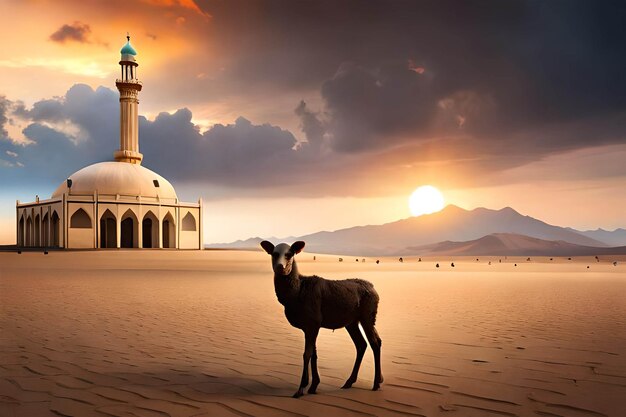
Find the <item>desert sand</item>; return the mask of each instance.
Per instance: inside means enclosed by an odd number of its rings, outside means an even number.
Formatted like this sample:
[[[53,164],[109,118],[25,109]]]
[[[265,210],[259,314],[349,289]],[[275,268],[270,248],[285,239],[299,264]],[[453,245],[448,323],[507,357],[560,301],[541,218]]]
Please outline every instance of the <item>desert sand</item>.
[[[499,264],[497,257],[440,259],[407,257],[400,264],[396,258],[366,259],[365,263],[348,256],[340,263],[337,256],[298,254],[300,272],[334,278],[359,277],[373,281],[381,297],[377,327],[382,338],[382,363],[385,380],[381,391],[372,392],[373,364],[371,349],[367,351],[357,384],[350,390],[340,390],[352,367],[355,351],[346,330],[322,330],[317,343],[322,381],[317,394],[291,399],[299,381],[304,340],[301,332],[289,326],[274,293],[269,257],[262,252],[226,251],[181,252],[173,251],[110,251],[94,252],[0,253],[0,416],[466,416],[626,416],[626,261],[623,257],[559,259],[510,257]]]

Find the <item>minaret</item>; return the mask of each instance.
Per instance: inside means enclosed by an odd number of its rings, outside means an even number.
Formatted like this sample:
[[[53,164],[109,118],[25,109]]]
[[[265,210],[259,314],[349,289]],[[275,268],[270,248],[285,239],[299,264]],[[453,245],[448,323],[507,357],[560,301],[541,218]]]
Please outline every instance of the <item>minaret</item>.
[[[120,94],[120,149],[113,154],[116,161],[136,164],[140,164],[143,156],[139,151],[138,124],[138,93],[142,90],[142,85],[137,78],[137,69],[138,65],[135,58],[137,53],[130,44],[130,36],[127,36],[127,42],[121,50],[121,59],[119,63],[121,67],[121,79],[116,79],[116,85]]]

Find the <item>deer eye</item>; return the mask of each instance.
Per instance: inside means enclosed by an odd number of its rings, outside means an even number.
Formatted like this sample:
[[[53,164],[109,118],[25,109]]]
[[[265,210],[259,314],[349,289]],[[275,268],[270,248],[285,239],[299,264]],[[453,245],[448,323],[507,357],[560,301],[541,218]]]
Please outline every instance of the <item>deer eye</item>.
[[[286,253],[285,256],[286,259],[288,260],[292,258],[293,256],[294,255],[290,253]]]
[[[278,253],[272,253],[272,258],[277,258],[278,257]]]

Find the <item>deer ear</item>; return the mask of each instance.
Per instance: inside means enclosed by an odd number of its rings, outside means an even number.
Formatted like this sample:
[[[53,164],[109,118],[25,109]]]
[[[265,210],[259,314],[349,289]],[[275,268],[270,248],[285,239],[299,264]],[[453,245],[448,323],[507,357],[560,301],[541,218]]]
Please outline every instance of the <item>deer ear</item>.
[[[271,255],[273,252],[275,247],[271,242],[267,241],[263,241],[261,242],[260,243],[261,247],[269,254]]]
[[[291,245],[290,250],[295,254],[296,254],[300,253],[303,249],[305,245],[305,242],[301,241],[296,241]]]

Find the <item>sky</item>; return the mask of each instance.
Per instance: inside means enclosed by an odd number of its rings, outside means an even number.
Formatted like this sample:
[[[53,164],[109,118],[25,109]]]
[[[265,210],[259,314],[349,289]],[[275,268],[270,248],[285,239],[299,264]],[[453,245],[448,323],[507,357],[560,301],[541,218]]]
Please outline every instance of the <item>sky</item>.
[[[256,236],[291,236],[358,225],[385,223],[410,216],[408,197],[419,185],[430,184],[441,190],[447,203],[468,209],[509,207],[552,224],[585,229],[626,227],[626,98],[626,3],[605,1],[373,1],[107,0],[1,0],[0,32],[0,244],[15,243],[15,202],[48,197],[70,174],[91,163],[109,160],[119,145],[119,102],[115,86],[119,57],[127,31],[136,50],[143,90],[140,95],[140,150],[144,155],[143,165],[168,178],[184,201],[203,199],[205,207],[205,243],[226,242]]]

